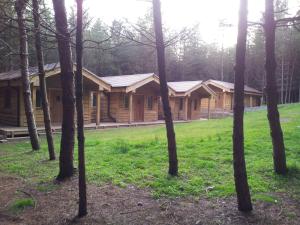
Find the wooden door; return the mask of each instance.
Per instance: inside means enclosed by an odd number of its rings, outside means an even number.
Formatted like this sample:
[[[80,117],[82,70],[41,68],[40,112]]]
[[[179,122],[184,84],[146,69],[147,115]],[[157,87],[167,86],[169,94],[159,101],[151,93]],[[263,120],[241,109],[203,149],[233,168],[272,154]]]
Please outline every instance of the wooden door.
[[[216,99],[216,104],[215,102],[216,108],[221,109],[223,108],[223,99],[224,101],[223,93],[218,93]]]
[[[62,91],[60,90],[51,90],[50,93],[50,109],[51,119],[53,123],[61,123],[62,121]]]
[[[140,122],[144,121],[144,96],[142,95],[134,95],[133,98],[133,103],[134,117],[134,121],[136,122]]]

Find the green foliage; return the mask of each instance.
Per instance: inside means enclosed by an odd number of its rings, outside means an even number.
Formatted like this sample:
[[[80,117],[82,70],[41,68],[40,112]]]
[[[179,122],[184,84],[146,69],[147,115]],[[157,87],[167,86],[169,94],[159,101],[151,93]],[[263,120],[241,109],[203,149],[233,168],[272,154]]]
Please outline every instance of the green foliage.
[[[128,153],[128,152],[130,148],[129,144],[125,141],[121,139],[117,139],[119,140],[116,140],[114,144],[112,146],[113,150],[117,153],[121,153],[123,154]]]
[[[25,209],[26,208],[30,207],[34,207],[35,203],[35,201],[31,198],[21,198],[23,199],[18,199],[13,202],[10,207],[10,210],[16,213]]]
[[[128,184],[151,190],[154,197],[167,196],[189,196],[187,195],[215,197],[235,195],[232,164],[232,118],[197,121],[175,125],[178,152],[179,168],[179,176],[174,178],[167,176],[168,164],[168,158],[165,125],[156,126],[112,129],[86,132],[86,169],[88,181],[95,184],[102,185],[106,183],[111,183],[125,188]],[[299,188],[300,184],[300,166],[299,162],[300,152],[299,144],[300,134],[300,104],[280,106],[281,118],[286,118],[282,124],[285,140],[287,161],[289,169],[287,176],[278,176],[273,171],[272,146],[266,110],[245,113],[245,151],[249,183],[253,196],[268,202],[268,194],[274,192],[284,192],[300,198]],[[58,173],[58,161],[48,161],[48,154],[45,139],[42,139],[42,151],[30,152],[30,142],[11,144],[1,144],[0,171],[19,175],[28,180],[40,184],[51,182]],[[59,136],[55,136],[56,150],[59,151]],[[77,160],[77,155],[75,150],[75,160]]]

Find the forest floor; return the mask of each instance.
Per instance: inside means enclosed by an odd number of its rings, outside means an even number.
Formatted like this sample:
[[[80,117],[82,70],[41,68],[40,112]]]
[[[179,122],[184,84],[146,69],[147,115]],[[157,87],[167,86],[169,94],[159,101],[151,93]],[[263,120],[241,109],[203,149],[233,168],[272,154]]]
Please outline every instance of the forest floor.
[[[76,177],[62,184],[53,183],[58,170],[58,161],[48,161],[46,144],[43,138],[41,151],[31,152],[29,142],[12,143],[0,145],[0,224],[149,224],[300,224],[300,167],[299,163],[300,153],[300,104],[280,106],[282,128],[284,132],[289,173],[285,176],[280,176],[273,173],[272,148],[265,110],[245,113],[245,151],[249,183],[255,210],[250,214],[242,214],[237,211],[232,172],[232,118],[219,119],[207,121],[199,121],[183,124],[177,124],[175,128],[178,148],[179,174],[177,178],[167,177],[167,153],[164,126],[156,126],[116,129],[86,132],[86,155],[88,187],[89,216],[83,220],[73,220],[77,209],[77,181]],[[56,149],[59,149],[59,136],[55,136]],[[75,164],[77,159],[75,153]]]
[[[85,218],[81,219],[76,218],[78,203],[77,181],[76,177],[62,184],[47,184],[54,188],[50,189],[44,184],[46,188],[44,189],[37,185],[29,184],[22,179],[17,177],[0,174],[1,189],[0,202],[0,224],[7,225],[55,225],[71,224],[98,225],[110,224],[123,225],[150,225],[154,224],[165,225],[211,225],[215,224],[230,225],[245,225],[249,224],[272,225],[300,225],[300,205],[299,200],[294,199],[283,193],[271,194],[279,201],[257,200],[254,201],[254,211],[248,214],[241,213],[237,209],[236,201],[234,197],[211,198],[202,198],[196,199],[192,197],[169,198],[165,197],[157,199],[153,198],[151,192],[147,190],[129,186],[122,188],[109,184],[100,187],[92,184],[88,185],[88,214]]]

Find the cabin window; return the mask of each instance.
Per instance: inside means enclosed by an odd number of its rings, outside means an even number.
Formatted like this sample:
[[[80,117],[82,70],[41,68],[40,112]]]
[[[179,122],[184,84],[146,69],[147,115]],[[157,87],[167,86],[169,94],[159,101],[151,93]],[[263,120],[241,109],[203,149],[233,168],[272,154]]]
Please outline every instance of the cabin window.
[[[153,108],[153,96],[148,96],[147,99],[147,104],[148,110],[152,110]]]
[[[11,108],[11,91],[10,89],[6,89],[4,96],[4,108]]]
[[[124,94],[122,98],[123,102],[123,107],[126,109],[130,108],[129,107],[129,96],[125,94]]]
[[[92,107],[96,107],[97,105],[97,95],[94,93],[92,93]]]
[[[179,110],[183,110],[183,98],[180,98],[179,101]]]
[[[198,110],[197,109],[198,102],[195,98],[194,103],[194,110]]]
[[[36,89],[36,100],[35,105],[36,103],[36,108],[40,108],[42,106],[42,102],[41,93],[40,89]]]

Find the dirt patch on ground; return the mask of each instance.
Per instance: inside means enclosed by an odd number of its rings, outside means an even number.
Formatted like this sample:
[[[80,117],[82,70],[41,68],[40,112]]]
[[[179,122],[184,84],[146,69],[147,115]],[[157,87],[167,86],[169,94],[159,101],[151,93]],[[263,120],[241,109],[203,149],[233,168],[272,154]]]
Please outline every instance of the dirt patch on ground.
[[[149,191],[136,188],[132,186],[125,188],[121,188],[109,185],[99,187],[94,185],[88,185],[88,216],[83,219],[76,219],[78,194],[77,189],[77,179],[75,178],[61,184],[42,184],[36,185],[26,184],[23,180],[10,176],[0,174],[0,224],[6,225],[9,224],[44,225],[63,224],[84,224],[88,225],[97,224],[116,224],[120,225],[137,224],[160,224],[167,225],[185,224],[189,225],[194,224],[200,225],[215,224],[269,224],[279,225],[296,224],[300,224],[300,202],[290,198],[283,194],[277,194],[276,197],[280,200],[277,204],[258,201],[254,203],[254,211],[250,214],[244,214],[237,211],[235,198],[213,199],[178,198],[172,199],[168,198],[154,199]],[[35,205],[27,208],[17,213],[10,210],[10,205],[14,200],[23,197],[30,197],[35,201]]]

